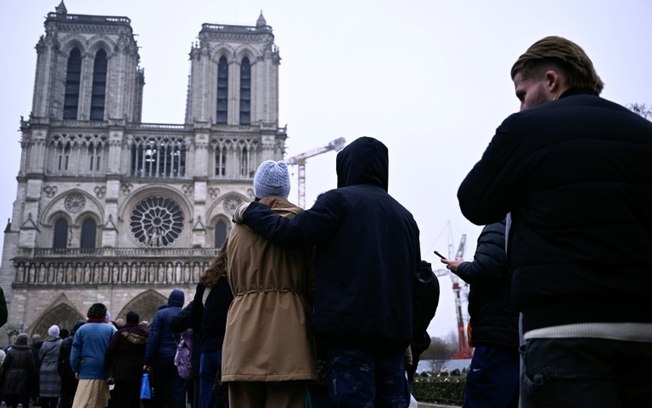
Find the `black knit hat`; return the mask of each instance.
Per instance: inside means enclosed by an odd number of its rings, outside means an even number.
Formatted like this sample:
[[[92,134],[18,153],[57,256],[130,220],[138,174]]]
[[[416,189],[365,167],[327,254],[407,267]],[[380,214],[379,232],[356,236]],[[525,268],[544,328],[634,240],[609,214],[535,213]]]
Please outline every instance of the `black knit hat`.
[[[137,313],[133,311],[129,311],[126,315],[126,322],[129,323],[134,324],[138,324],[140,319],[138,313]]]

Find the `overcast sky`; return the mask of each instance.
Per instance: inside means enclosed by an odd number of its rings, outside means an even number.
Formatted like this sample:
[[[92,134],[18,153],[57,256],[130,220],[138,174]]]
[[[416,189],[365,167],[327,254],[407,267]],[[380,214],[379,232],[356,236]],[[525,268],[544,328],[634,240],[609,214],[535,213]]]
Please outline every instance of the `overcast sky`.
[[[183,123],[191,46],[204,23],[254,25],[261,11],[275,33],[275,41],[280,50],[280,126],[288,125],[287,157],[324,145],[341,136],[350,141],[362,135],[377,137],[390,148],[390,193],[412,212],[420,227],[422,257],[440,268],[432,250],[447,254],[450,243],[456,247],[462,234],[467,234],[466,258],[472,257],[480,227],[470,224],[460,213],[455,194],[462,179],[480,157],[502,119],[519,109],[509,71],[515,59],[537,40],[548,35],[562,35],[583,46],[606,85],[602,96],[627,106],[634,102],[652,104],[652,2],[645,0],[559,0],[537,1],[475,0],[339,0],[321,1],[299,0],[65,0],[68,13],[129,16],[140,48],[141,66],[145,71],[143,121],[153,123]],[[19,116],[28,117],[31,109],[36,57],[34,47],[43,31],[44,17],[56,7],[60,0],[31,0],[27,1],[5,1],[0,16],[0,33],[5,43],[0,73],[1,89],[0,130],[3,144],[0,153],[0,220],[11,218],[20,156]],[[310,207],[318,193],[336,187],[334,151],[309,159],[306,168],[306,203]],[[433,336],[446,337],[455,331],[455,313],[450,277],[440,277],[442,292],[440,306],[429,330]],[[289,199],[298,200],[294,188]]]

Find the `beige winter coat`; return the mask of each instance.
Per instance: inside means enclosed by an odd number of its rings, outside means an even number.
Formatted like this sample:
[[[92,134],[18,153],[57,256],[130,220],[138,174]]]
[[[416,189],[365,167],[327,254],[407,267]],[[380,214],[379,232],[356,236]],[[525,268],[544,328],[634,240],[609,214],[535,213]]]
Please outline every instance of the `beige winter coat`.
[[[222,359],[222,381],[280,381],[317,379],[313,343],[309,335],[307,318],[309,306],[304,294],[312,283],[312,250],[286,250],[270,243],[243,225],[235,225],[230,233],[227,251],[227,273],[234,297],[228,312]],[[301,209],[279,197],[273,197],[270,207],[282,216],[295,216]]]

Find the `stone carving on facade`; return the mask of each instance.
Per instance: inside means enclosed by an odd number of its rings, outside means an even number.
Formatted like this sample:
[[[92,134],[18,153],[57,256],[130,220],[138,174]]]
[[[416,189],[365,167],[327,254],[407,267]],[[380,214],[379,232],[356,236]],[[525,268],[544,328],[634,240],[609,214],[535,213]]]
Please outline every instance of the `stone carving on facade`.
[[[104,186],[96,186],[94,189],[94,191],[97,197],[101,199],[104,198],[104,197],[106,193],[106,187]]]
[[[81,212],[85,206],[86,201],[85,197],[79,193],[71,193],[66,196],[64,203],[65,208],[71,213],[75,214]]]
[[[215,199],[219,196],[220,192],[220,189],[218,188],[214,188],[210,187],[212,188],[208,188],[207,192],[208,192],[209,197],[214,200]]]
[[[130,194],[133,187],[133,184],[129,183],[122,183],[121,185],[121,189],[124,195],[128,195]]]
[[[238,206],[240,204],[244,201],[238,197],[230,197],[225,199],[223,205],[225,212],[226,212],[232,216],[235,211],[235,210]]]
[[[205,231],[206,229],[201,219],[201,216],[199,216],[198,215],[197,220],[193,228],[193,231]]]
[[[57,192],[59,187],[47,185],[45,187],[44,185],[43,191],[45,194],[47,198],[52,198]]]
[[[113,221],[111,213],[110,215],[109,213],[108,220],[105,224],[104,227],[105,230],[112,230],[117,231],[117,229]]]
[[[181,186],[181,188],[185,195],[189,196],[193,194],[194,189],[193,185],[189,184],[185,184]]]

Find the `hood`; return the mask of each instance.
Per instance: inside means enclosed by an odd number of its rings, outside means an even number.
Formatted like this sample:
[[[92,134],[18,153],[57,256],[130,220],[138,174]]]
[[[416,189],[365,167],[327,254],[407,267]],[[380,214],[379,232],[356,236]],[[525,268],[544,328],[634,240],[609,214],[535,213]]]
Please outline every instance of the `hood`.
[[[344,187],[359,184],[371,184],[382,188],[388,192],[388,149],[384,144],[376,139],[369,137],[360,137],[348,145],[338,153],[336,160],[337,182],[337,187]]]
[[[185,296],[183,291],[179,289],[173,289],[169,296],[168,301],[168,306],[175,306],[182,307],[184,303],[185,299]]]
[[[147,328],[137,325],[130,325],[120,330],[120,335],[124,337],[126,341],[135,345],[146,345],[149,332]]]
[[[86,323],[86,322],[82,320],[77,320],[79,321],[76,321],[72,329],[71,330],[69,337],[72,337],[75,333],[82,325]]]

